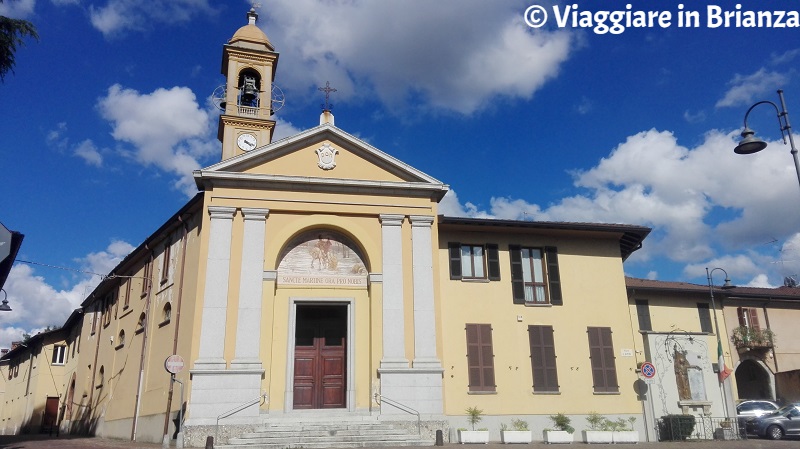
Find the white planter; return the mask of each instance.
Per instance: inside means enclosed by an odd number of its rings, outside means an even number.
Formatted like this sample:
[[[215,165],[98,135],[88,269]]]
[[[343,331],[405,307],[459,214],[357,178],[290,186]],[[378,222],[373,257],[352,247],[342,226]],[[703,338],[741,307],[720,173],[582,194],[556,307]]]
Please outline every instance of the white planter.
[[[573,434],[566,431],[556,430],[544,430],[544,442],[552,444],[556,444],[573,443]]]
[[[527,444],[532,442],[532,435],[531,431],[522,431],[506,430],[501,432],[501,439],[502,443],[506,444],[510,444],[519,443]]]
[[[613,431],[613,443],[639,443],[639,431]]]
[[[459,443],[464,444],[488,444],[489,438],[489,431],[484,431],[458,430],[459,439]]]
[[[613,443],[613,432],[609,431],[583,430],[583,438],[585,443],[593,443],[608,444]]]

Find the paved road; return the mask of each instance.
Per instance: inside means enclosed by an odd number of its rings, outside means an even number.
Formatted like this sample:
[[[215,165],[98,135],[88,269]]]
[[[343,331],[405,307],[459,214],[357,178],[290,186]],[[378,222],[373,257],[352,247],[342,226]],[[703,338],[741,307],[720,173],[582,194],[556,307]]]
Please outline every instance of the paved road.
[[[138,449],[160,449],[162,445],[96,438],[50,437],[38,435],[22,435],[20,436],[0,436],[0,449]],[[753,439],[740,441],[697,441],[650,443],[639,443],[635,445],[630,445],[630,449],[776,449],[797,449],[800,443],[797,439],[791,440],[773,441]],[[467,445],[445,444],[444,449],[552,449],[556,447],[575,449],[575,445],[586,447],[584,443],[575,442],[570,445],[550,445],[538,442],[529,444],[505,445],[497,443],[491,443],[487,445],[473,444]],[[628,445],[613,445],[614,448],[626,447]],[[407,448],[379,448],[383,449],[409,449]]]

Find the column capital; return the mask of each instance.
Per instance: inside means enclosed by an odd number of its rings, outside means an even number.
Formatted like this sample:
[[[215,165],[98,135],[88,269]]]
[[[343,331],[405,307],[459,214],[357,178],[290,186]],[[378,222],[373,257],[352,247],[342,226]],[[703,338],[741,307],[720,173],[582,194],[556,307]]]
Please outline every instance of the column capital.
[[[232,219],[235,213],[236,208],[232,207],[222,206],[208,206],[208,212],[212,219]]]
[[[380,214],[379,217],[382,226],[401,226],[405,217],[404,215],[392,214]]]
[[[269,214],[269,209],[265,208],[241,208],[242,214],[245,220],[252,220],[265,221]]]
[[[434,221],[435,217],[426,215],[410,215],[409,220],[413,227],[431,227]]]

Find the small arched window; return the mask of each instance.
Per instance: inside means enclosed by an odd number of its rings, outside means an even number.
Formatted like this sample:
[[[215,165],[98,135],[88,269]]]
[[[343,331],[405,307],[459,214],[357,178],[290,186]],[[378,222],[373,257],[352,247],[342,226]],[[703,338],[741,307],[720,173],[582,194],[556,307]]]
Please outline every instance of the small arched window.
[[[102,389],[104,384],[105,376],[104,368],[102,365],[99,369],[96,387],[98,389]]]
[[[120,330],[119,334],[118,335],[118,341],[117,345],[115,349],[119,349],[125,346],[125,338],[126,336],[124,330]]]
[[[171,305],[168,301],[164,306],[162,310],[162,321],[159,326],[163,326],[169,323],[171,319]]]
[[[142,312],[139,317],[135,331],[136,334],[143,332],[146,321],[146,313]]]

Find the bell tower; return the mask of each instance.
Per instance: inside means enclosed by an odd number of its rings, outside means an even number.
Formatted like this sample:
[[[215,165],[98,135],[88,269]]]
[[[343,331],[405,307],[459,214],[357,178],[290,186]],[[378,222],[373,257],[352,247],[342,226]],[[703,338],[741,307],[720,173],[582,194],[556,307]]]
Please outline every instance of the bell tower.
[[[275,124],[271,117],[274,112],[271,92],[273,87],[273,82],[279,56],[263,31],[256,26],[258,15],[253,7],[247,14],[248,24],[238,29],[228,43],[224,45],[221,72],[226,78],[224,97],[219,106],[223,111],[219,118],[218,137],[222,144],[222,161],[270,143]]]

